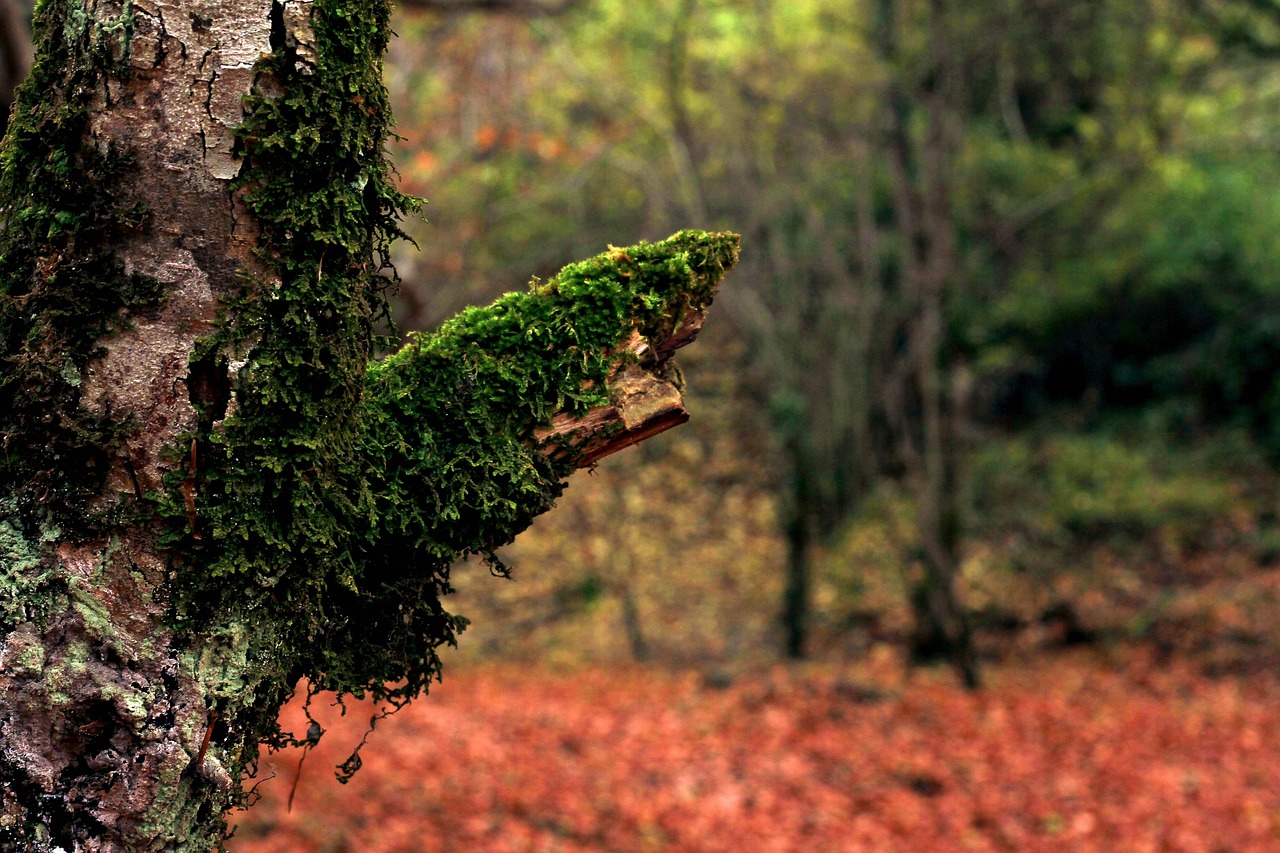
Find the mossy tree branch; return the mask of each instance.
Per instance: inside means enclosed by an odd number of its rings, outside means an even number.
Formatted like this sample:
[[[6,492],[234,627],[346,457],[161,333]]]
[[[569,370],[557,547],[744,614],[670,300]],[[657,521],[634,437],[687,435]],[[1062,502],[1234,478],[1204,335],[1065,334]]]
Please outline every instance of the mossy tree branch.
[[[552,505],[570,472],[686,419],[673,352],[695,338],[722,277],[737,261],[738,235],[688,231],[657,243],[610,250],[484,308],[470,308],[429,334],[416,334],[398,353],[368,365],[355,440],[331,475],[347,494],[368,498],[328,504],[308,516],[315,542],[285,541],[281,515],[279,492],[224,472],[227,456],[215,457],[203,474],[196,528],[176,495],[168,510],[188,559],[210,568],[180,578],[180,606],[189,624],[220,632],[244,611],[271,615],[273,642],[289,652],[272,667],[275,691],[284,692],[302,675],[316,687],[401,703],[420,693],[439,672],[438,647],[452,643],[465,623],[444,610],[450,567],[458,558],[476,554],[497,565],[494,553]],[[255,414],[237,409],[222,422],[220,444],[234,455],[237,438],[253,431]],[[295,506],[323,473],[312,464],[289,490]],[[261,380],[251,354],[236,381],[248,387]],[[259,721],[263,739],[278,738],[273,719]],[[258,578],[256,584],[227,586],[226,579],[240,575]],[[279,644],[280,635],[296,635],[295,641]],[[255,438],[253,453],[265,452]]]

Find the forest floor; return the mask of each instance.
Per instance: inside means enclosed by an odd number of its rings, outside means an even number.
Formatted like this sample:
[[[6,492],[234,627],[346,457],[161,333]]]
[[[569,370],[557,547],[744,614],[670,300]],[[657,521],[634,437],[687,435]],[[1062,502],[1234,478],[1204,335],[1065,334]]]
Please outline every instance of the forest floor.
[[[431,851],[1151,851],[1280,851],[1280,671],[1205,676],[1205,668],[1140,647],[1059,652],[991,665],[983,690],[966,693],[945,670],[904,671],[892,646],[873,648],[857,667],[826,665],[775,668],[732,676],[649,667],[559,669],[488,665],[454,666],[431,695],[378,724],[362,753],[363,767],[346,787],[332,773],[367,732],[372,706],[352,703],[343,718],[319,696],[311,708],[328,732],[302,764],[297,750],[262,755],[258,805],[239,818],[233,853],[427,853]],[[297,702],[284,715],[299,733],[307,727]]]

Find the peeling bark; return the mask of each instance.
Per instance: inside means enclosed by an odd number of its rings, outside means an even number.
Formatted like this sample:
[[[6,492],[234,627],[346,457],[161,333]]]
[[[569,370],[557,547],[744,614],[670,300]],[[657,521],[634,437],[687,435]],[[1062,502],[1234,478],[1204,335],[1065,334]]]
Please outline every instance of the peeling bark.
[[[688,421],[690,417],[682,398],[683,378],[673,360],[675,350],[696,340],[705,320],[705,311],[695,311],[683,318],[670,333],[654,340],[647,340],[637,333],[628,340],[611,375],[609,404],[592,409],[583,416],[560,412],[545,426],[534,430],[534,438],[548,453],[558,456],[571,456],[579,467],[587,467],[623,449]]]

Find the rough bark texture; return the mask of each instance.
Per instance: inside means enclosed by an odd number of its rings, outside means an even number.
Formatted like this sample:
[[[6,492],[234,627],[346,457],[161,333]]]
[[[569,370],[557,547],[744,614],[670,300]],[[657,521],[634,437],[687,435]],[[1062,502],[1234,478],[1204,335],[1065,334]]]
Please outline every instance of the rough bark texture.
[[[413,204],[394,190],[382,148],[388,120],[379,74],[389,15],[385,4],[297,0],[45,0],[36,19],[37,62],[0,155],[0,637],[0,850],[207,851],[220,845],[225,810],[246,802],[241,786],[261,743],[291,742],[274,718],[301,678],[320,688],[403,703],[424,690],[440,668],[435,652],[466,624],[440,607],[452,560],[468,554],[489,555],[550,506],[569,471],[686,418],[670,353],[694,337],[721,277],[736,260],[736,236],[686,232],[663,243],[613,250],[485,309],[474,309],[380,362],[371,360],[384,280],[376,273],[399,214]]]
[[[144,523],[119,526],[107,536],[52,536],[40,547],[25,546],[43,571],[57,574],[57,594],[47,619],[17,623],[4,641],[0,671],[0,769],[6,783],[0,835],[17,849],[147,850],[209,848],[219,831],[208,823],[209,810],[230,802],[235,784],[215,750],[194,766],[209,720],[206,679],[190,650],[166,626],[168,562],[157,545],[158,525]],[[114,251],[125,272],[152,278],[165,289],[162,302],[130,315],[131,327],[101,340],[102,349],[78,371],[81,409],[132,425],[111,454],[105,482],[85,507],[92,512],[130,493],[136,500],[161,488],[163,454],[196,426],[197,414],[187,398],[188,358],[194,339],[211,331],[219,296],[235,290],[237,269],[251,263],[254,229],[226,185],[237,169],[231,152],[241,96],[248,90],[257,56],[269,50],[269,24],[262,4],[208,3],[197,9],[137,0],[132,7],[131,44],[125,49],[127,13],[119,5],[102,3],[84,10],[87,20],[77,22],[68,6],[62,25],[83,27],[82,41],[99,40],[128,59],[112,74],[104,74],[85,107],[84,145],[98,151],[137,151],[145,160],[114,188],[151,212],[148,227],[119,242]],[[5,450],[39,454],[38,446]],[[74,244],[54,251],[75,252]]]

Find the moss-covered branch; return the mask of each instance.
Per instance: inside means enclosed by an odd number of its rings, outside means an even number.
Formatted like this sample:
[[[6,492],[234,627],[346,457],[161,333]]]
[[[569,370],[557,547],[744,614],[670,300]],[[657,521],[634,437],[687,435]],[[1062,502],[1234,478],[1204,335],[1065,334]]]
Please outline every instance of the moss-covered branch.
[[[510,294],[489,307],[469,309],[431,334],[414,336],[400,352],[369,368],[364,449],[369,456],[379,502],[377,539],[407,535],[415,546],[441,550],[440,557],[485,552],[507,541],[548,505],[564,475],[599,457],[594,440],[644,425],[641,401],[619,396],[625,392],[634,397],[644,374],[665,385],[673,348],[689,341],[724,274],[737,260],[737,235],[684,232],[662,242],[617,249],[568,267],[547,283],[535,283],[528,292]],[[618,412],[614,418],[600,418],[600,411]]]
[[[476,554],[488,559],[552,505],[573,469],[684,419],[671,353],[695,336],[725,272],[737,261],[738,235],[689,231],[660,242],[610,250],[484,308],[468,309],[431,334],[414,335],[401,351],[368,366],[360,405],[346,416],[356,436],[336,470],[314,465],[298,471],[296,485],[289,485],[290,470],[259,470],[260,482],[243,481],[234,499],[217,503],[218,526],[193,531],[175,494],[171,514],[193,559],[224,569],[182,575],[180,612],[192,627],[228,636],[253,615],[249,654],[265,662],[260,696],[283,696],[304,675],[317,688],[399,702],[420,694],[439,673],[438,647],[453,643],[466,621],[444,610],[451,566],[458,558]],[[228,442],[248,429],[239,406],[222,424],[221,441]],[[293,539],[279,538],[275,552],[253,533],[256,525],[292,531]],[[307,506],[306,519],[278,495],[301,499],[318,492],[325,498]],[[268,740],[278,737],[273,716],[265,715],[251,726]],[[226,574],[250,566],[258,580],[229,584]],[[346,501],[331,496],[325,474],[348,491]],[[335,448],[305,453],[300,458],[322,459]],[[272,501],[260,503],[256,496],[270,492]]]
[[[402,350],[369,368],[364,402],[362,451],[375,504],[352,547],[362,552],[350,562],[363,566],[363,577],[342,593],[343,623],[358,630],[334,633],[325,639],[325,661],[316,661],[315,675],[337,689],[364,690],[393,699],[414,696],[437,672],[436,647],[452,640],[459,626],[442,608],[439,597],[449,590],[448,569],[458,557],[473,554],[493,559],[493,550],[509,542],[560,495],[566,475],[603,455],[602,447],[618,448],[681,421],[670,418],[674,349],[692,340],[724,274],[737,261],[738,235],[684,232],[662,242],[611,250],[485,308],[470,308],[431,334],[415,335]]]

